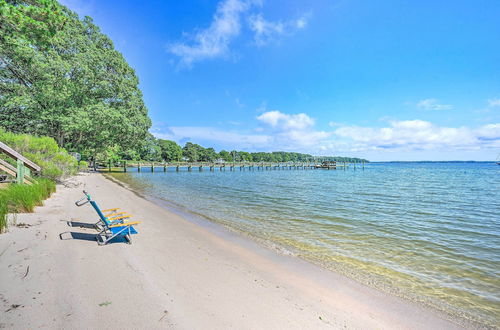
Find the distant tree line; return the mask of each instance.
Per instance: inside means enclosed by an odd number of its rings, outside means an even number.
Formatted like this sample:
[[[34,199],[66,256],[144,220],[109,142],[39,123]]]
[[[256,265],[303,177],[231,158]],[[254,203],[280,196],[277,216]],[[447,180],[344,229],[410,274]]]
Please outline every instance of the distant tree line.
[[[223,150],[218,152],[213,148],[205,148],[198,144],[188,142],[182,147],[173,141],[154,138],[151,134],[147,147],[143,149],[140,155],[140,160],[153,161],[178,162],[178,161],[197,162],[306,162],[323,161],[356,162],[369,161],[359,158],[332,156],[319,157],[301,153],[280,151],[272,152],[251,152],[232,150],[231,151]],[[122,159],[133,159],[131,158],[126,158],[127,155],[120,155],[126,157]]]

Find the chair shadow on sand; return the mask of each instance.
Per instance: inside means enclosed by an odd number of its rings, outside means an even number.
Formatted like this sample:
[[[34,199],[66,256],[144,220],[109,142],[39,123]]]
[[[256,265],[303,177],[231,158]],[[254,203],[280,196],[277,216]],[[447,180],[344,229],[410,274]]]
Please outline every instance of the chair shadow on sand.
[[[80,240],[87,241],[96,242],[100,239],[98,234],[97,234],[78,232],[67,231],[59,234],[60,240]],[[106,243],[109,245],[109,244],[120,243],[127,243],[127,242],[124,237],[116,237]]]
[[[71,227],[75,227],[91,229],[96,229],[96,225],[93,223],[89,223],[76,221],[70,220],[72,221],[66,221],[67,225]]]
[[[85,241],[98,242],[99,239],[101,239],[97,233],[77,232],[71,231],[67,231],[59,234],[60,240],[81,240]],[[69,227],[76,228],[83,228],[87,229],[96,230],[97,228],[95,223],[89,223],[76,221],[70,220],[72,221],[68,221],[62,220],[66,222]],[[126,240],[122,237],[116,237],[108,242],[108,244],[117,243],[126,243]]]
[[[97,234],[86,233],[78,232],[74,232],[68,231],[59,234],[61,240],[74,240],[72,239],[80,240],[91,241],[96,242],[97,238]]]

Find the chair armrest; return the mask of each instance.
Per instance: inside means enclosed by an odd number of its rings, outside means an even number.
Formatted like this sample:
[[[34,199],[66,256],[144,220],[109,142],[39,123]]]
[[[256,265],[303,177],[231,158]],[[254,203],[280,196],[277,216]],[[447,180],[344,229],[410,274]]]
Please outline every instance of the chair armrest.
[[[115,217],[123,215],[125,215],[128,213],[126,212],[121,212],[117,213],[113,212],[105,215],[107,217]]]
[[[107,209],[101,211],[103,212],[107,212],[119,210],[119,208],[110,208],[112,209]]]
[[[138,221],[134,221],[136,222],[129,222],[112,225],[107,226],[110,228],[115,227],[121,227],[135,225],[141,223]]]
[[[114,221],[122,219],[124,219],[132,217],[132,215],[126,214],[124,215],[112,217],[107,218],[108,221]]]

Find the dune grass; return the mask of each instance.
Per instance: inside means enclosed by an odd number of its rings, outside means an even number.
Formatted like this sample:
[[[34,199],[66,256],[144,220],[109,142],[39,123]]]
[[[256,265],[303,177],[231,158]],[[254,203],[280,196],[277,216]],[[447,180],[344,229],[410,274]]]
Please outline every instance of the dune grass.
[[[0,189],[0,233],[5,231],[7,228],[7,213],[16,213],[33,212],[35,207],[43,205],[43,201],[51,195],[55,190],[55,184],[52,180],[44,178],[39,178],[36,184],[30,185],[11,184],[5,189]]]

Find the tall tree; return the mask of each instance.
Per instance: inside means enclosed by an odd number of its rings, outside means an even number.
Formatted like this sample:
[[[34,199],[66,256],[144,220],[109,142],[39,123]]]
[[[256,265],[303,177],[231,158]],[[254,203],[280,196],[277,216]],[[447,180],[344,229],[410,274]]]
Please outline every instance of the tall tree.
[[[128,149],[145,139],[151,123],[138,86],[138,78],[119,52],[114,49],[112,41],[99,30],[90,17],[80,20],[76,14],[52,0],[0,0],[0,89],[0,125],[14,132],[51,136],[62,146],[72,151],[78,151],[88,155],[102,152],[109,148]]]
[[[190,162],[195,162],[199,160],[199,145],[191,143],[192,142],[187,142],[183,148],[182,149],[183,153],[183,157],[184,157]]]
[[[221,150],[219,153],[219,157],[223,160],[227,162],[231,161],[231,157],[228,151],[224,150]]]
[[[168,162],[176,161],[180,161],[182,157],[182,149],[176,142],[168,140],[158,139],[157,142],[161,150],[161,155],[162,159]]]

